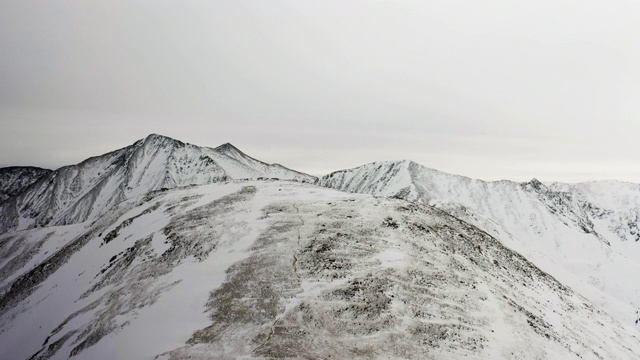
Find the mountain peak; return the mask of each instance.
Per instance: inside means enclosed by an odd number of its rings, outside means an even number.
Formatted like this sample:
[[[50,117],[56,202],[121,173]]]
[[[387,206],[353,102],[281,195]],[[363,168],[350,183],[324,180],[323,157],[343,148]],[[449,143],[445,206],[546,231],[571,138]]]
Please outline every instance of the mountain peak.
[[[242,161],[249,159],[262,163],[266,165],[266,163],[253,158],[249,156],[230,143],[228,142],[214,148],[214,151],[227,156],[234,159]]]
[[[0,201],[0,233],[15,229],[54,225],[73,224],[97,217],[116,207],[121,201],[145,194],[163,188],[169,189],[189,185],[203,185],[230,179],[249,179],[268,178],[291,179],[310,182],[315,182],[315,177],[278,166],[270,165],[246,155],[228,142],[214,149],[188,144],[166,136],[155,134],[151,134],[127,147],[88,159],[79,164],[61,168],[48,175],[51,181],[36,182],[37,187],[30,187],[28,193],[20,191],[20,198],[12,195],[12,202]],[[64,188],[71,183],[75,185],[67,191],[60,192],[56,190]],[[15,181],[9,180],[5,182],[12,185]],[[50,204],[64,204],[56,207]],[[12,190],[11,194],[18,194]],[[20,222],[24,218],[29,220]]]
[[[184,145],[184,143],[180,141],[170,137],[153,133],[145,137],[144,139],[140,140],[141,143],[145,145],[156,144],[166,145],[173,144],[180,144]]]
[[[238,152],[242,153],[239,149],[232,144],[228,142],[225,143],[213,149],[219,152],[225,153],[232,152]]]
[[[537,191],[541,191],[546,190],[548,189],[546,185],[545,185],[540,181],[538,179],[534,177],[528,182],[523,183],[522,185],[526,188],[531,188]]]

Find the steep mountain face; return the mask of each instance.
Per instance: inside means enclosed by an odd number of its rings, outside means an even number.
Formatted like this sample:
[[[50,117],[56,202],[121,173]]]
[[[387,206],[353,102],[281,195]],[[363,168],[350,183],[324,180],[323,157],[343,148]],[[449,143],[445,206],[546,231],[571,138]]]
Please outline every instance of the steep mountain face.
[[[640,217],[640,185],[615,182],[596,182],[572,185],[558,183],[547,186],[535,179],[525,183],[506,181],[486,182],[436,171],[410,161],[372,163],[354,169],[339,171],[323,177],[320,181],[321,185],[349,192],[400,198],[422,204],[432,205],[476,226],[499,239],[507,246],[523,255],[542,269],[599,305],[618,318],[628,323],[638,323],[640,304],[640,283],[631,275],[640,272],[640,247],[638,226]]]
[[[12,167],[0,168],[0,203],[8,199],[9,198],[19,194],[43,176],[49,174],[51,170],[34,167],[23,166],[25,167]]]
[[[175,359],[288,358],[527,359],[632,359],[640,357],[640,337],[635,329],[610,316],[481,230],[432,207],[399,200],[344,193],[307,184],[282,181],[227,181],[209,185],[160,190],[127,198],[91,223],[39,228],[0,234],[0,348],[9,359]]]
[[[0,204],[0,232],[52,225],[74,224],[96,218],[113,208],[123,200],[144,194],[154,190],[190,185],[202,185],[224,180],[248,178],[253,179],[260,177],[288,179],[311,182],[317,181],[314,177],[288,169],[280,165],[269,165],[249,157],[230,144],[226,144],[214,149],[187,144],[164,136],[152,135],[132,145],[101,156],[90,158],[79,164],[61,168],[39,179],[37,183],[26,191]]]
[[[574,184],[553,183],[549,187],[554,191],[571,194],[578,199],[590,216],[593,223],[599,233],[605,234],[606,238],[618,238],[627,246],[627,250],[639,255],[638,250],[640,244],[633,244],[640,242],[640,199],[640,184],[628,183],[617,181],[597,181]]]

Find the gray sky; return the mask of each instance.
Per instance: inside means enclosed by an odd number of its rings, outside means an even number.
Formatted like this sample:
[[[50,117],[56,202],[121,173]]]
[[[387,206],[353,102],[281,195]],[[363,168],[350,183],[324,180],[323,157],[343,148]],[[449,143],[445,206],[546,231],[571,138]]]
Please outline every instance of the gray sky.
[[[216,146],[227,141],[263,161],[278,163],[317,175],[378,160],[411,159],[429,167],[482,179],[545,180],[571,181],[610,178],[640,182],[640,1],[539,0],[305,1],[172,1],[0,0],[0,166],[31,165],[55,168],[131,144],[150,133],[158,133],[199,145]]]

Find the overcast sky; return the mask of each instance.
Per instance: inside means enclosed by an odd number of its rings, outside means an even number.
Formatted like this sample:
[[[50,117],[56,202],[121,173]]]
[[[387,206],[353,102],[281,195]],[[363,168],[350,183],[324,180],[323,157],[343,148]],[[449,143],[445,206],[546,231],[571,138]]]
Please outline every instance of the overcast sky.
[[[0,0],[0,166],[31,165],[55,168],[131,144],[150,133],[158,133],[199,145],[214,147],[228,141],[254,157],[317,175],[378,160],[411,159],[428,167],[482,179],[545,180],[573,181],[609,178],[640,182],[640,1],[539,0],[305,1],[172,1]]]

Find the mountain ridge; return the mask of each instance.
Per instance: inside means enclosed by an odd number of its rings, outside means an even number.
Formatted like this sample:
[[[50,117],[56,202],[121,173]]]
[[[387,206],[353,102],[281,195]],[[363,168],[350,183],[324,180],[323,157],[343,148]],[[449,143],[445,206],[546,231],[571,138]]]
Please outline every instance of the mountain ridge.
[[[400,200],[346,193],[309,184],[286,181],[235,181],[152,192],[141,198],[127,200],[89,226],[75,225],[33,229],[0,235],[0,242],[7,245],[0,273],[0,348],[7,349],[7,357],[18,359],[108,359],[119,353],[129,359],[308,358],[514,359],[629,359],[640,353],[640,333],[603,312],[485,232],[436,208]]]
[[[52,171],[52,170],[31,166],[12,166],[8,167],[0,168],[0,203],[19,194],[35,183],[38,179]]]
[[[640,308],[640,288],[613,275],[619,270],[628,273],[640,270],[640,264],[634,259],[640,256],[640,246],[630,245],[640,240],[640,184],[615,181],[596,181],[573,184],[555,183],[545,184],[534,178],[526,182],[517,182],[508,180],[486,181],[448,173],[426,167],[410,160],[372,162],[352,169],[342,169],[318,178],[274,164],[268,164],[247,155],[228,142],[214,148],[195,146],[163,135],[151,134],[129,146],[50,172],[33,183],[26,192],[0,203],[0,233],[12,230],[55,225],[73,224],[96,218],[126,199],[140,197],[152,191],[238,179],[255,179],[278,178],[307,182],[348,192],[398,198],[435,207],[474,225],[503,241],[507,246],[533,260],[537,265],[576,288],[581,288],[584,295],[604,306],[612,313],[628,321],[638,320],[635,310]],[[568,252],[574,251],[564,238],[576,239],[582,248],[577,252],[590,260],[586,262]],[[603,267],[604,271],[595,271],[596,266]],[[621,193],[612,200],[611,193]],[[603,254],[604,260],[595,254]]]
[[[26,192],[10,198],[0,204],[0,233],[11,230],[52,225],[61,225],[81,222],[94,218],[124,199],[144,195],[150,191],[189,185],[202,185],[214,182],[245,178],[254,179],[259,177],[288,179],[315,183],[316,178],[278,165],[270,165],[248,156],[229,143],[215,149],[188,144],[162,135],[151,134],[129,146],[86,159],[78,164],[65,166],[49,173]]]
[[[581,292],[585,296],[625,321],[637,324],[640,301],[640,286],[623,274],[637,273],[640,269],[639,221],[640,217],[640,186],[634,183],[614,182],[596,182],[573,184],[554,183],[547,186],[536,179],[527,182],[501,181],[488,182],[433,170],[411,161],[375,162],[325,175],[318,180],[320,185],[348,192],[398,198],[435,207],[474,225],[502,241],[505,245],[523,255],[544,270]]]
[[[640,188],[632,183],[602,182],[574,184],[502,181],[488,182],[430,169],[410,160],[376,162],[315,177],[252,158],[228,142],[215,148],[197,146],[154,133],[125,147],[52,171],[0,205],[0,344],[15,359],[112,359],[115,349],[127,349],[127,359],[330,357],[351,358],[476,358],[480,359],[545,358],[627,359],[639,356],[640,288],[632,275],[638,273]]]

